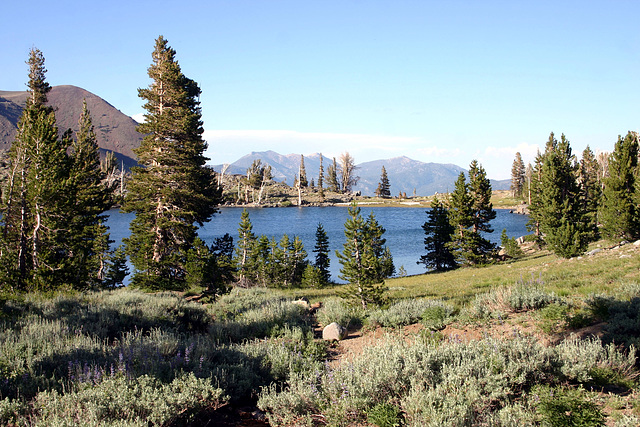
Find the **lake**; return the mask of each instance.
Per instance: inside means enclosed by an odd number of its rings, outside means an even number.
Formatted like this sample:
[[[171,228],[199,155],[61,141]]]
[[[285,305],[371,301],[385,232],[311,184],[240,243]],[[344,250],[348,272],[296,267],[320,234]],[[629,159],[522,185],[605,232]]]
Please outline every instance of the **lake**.
[[[253,232],[258,236],[262,234],[273,237],[278,241],[285,233],[292,237],[296,235],[301,238],[310,261],[314,260],[315,233],[318,223],[322,224],[329,238],[330,248],[332,280],[339,282],[340,265],[335,254],[335,250],[342,250],[344,241],[344,224],[348,216],[347,207],[333,206],[331,207],[247,208],[253,227]],[[422,226],[428,218],[424,208],[379,207],[369,207],[361,206],[361,215],[366,218],[372,211],[377,220],[386,230],[384,237],[393,257],[396,272],[402,265],[409,276],[426,272],[424,265],[416,263],[424,253],[424,234]],[[228,233],[234,238],[234,244],[238,238],[238,226],[243,208],[225,207],[200,229],[199,235],[208,245],[215,238]],[[526,227],[528,216],[510,213],[504,209],[496,209],[497,217],[491,222],[494,232],[486,236],[493,242],[499,244],[501,232],[505,228],[509,237],[518,237],[528,234]],[[107,224],[110,228],[111,238],[118,246],[122,239],[129,235],[129,223],[135,214],[124,214],[115,209],[108,212],[109,216]]]

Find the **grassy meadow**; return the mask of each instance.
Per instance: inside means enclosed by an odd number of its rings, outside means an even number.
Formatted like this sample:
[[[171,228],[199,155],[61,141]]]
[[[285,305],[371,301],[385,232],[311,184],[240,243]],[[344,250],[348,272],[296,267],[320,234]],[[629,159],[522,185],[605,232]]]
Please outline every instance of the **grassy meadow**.
[[[273,425],[488,426],[640,425],[640,399],[636,350],[640,340],[640,246],[629,244],[613,248],[614,244],[602,241],[592,246],[603,251],[567,261],[540,250],[521,258],[486,267],[389,279],[386,305],[365,310],[340,297],[342,286],[319,289],[235,289],[215,300],[203,298],[196,302],[175,293],[146,294],[129,288],[91,293],[0,295],[0,425],[38,426],[105,425],[119,426],[198,425],[225,420],[231,408],[258,406],[255,422]],[[327,343],[318,338],[318,327],[336,321],[350,326],[350,337],[342,343]],[[373,338],[348,355],[343,345]],[[322,305],[316,311],[294,301],[301,297]]]

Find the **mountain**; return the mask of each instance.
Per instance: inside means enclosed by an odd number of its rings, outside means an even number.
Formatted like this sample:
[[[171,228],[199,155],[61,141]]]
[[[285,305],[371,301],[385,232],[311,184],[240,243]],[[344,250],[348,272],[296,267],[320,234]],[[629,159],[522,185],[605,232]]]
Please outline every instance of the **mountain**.
[[[55,110],[58,129],[62,132],[69,128],[75,131],[78,129],[78,120],[81,114],[83,100],[87,101],[87,106],[90,112],[101,152],[113,151],[119,159],[125,161],[125,166],[129,167],[135,164],[135,155],[132,150],[140,145],[142,137],[136,130],[137,123],[132,119],[101,98],[79,87],[68,85],[54,86],[48,95],[48,102]],[[28,95],[27,91],[0,91],[0,150],[8,150],[14,140],[17,128],[17,124]]]
[[[391,194],[395,196],[402,192],[409,196],[413,195],[413,190],[419,196],[426,196],[449,191],[453,191],[455,182],[460,172],[467,172],[467,170],[452,164],[426,163],[414,160],[404,156],[385,160],[379,160],[357,164],[356,174],[361,178],[354,189],[370,196],[374,194],[380,180],[382,165],[386,169],[390,184]],[[226,174],[246,175],[246,171],[256,159],[260,159],[263,164],[271,165],[274,181],[284,181],[291,185],[298,173],[300,158],[300,154],[294,154],[282,155],[273,151],[253,152],[241,158],[229,165]],[[320,159],[319,152],[304,156],[306,174],[309,181],[313,180],[317,183]],[[510,180],[498,181],[492,180],[492,190],[501,190],[509,188]],[[326,170],[333,160],[323,156],[323,164],[326,180]],[[223,165],[214,165],[214,170],[221,172]]]

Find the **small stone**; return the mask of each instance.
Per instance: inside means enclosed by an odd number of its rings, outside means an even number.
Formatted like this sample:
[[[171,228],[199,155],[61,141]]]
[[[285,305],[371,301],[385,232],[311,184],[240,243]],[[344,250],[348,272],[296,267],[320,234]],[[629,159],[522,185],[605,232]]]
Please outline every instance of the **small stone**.
[[[339,341],[345,339],[347,336],[347,329],[335,322],[333,322],[325,327],[323,330],[322,335],[323,340],[328,341]]]
[[[598,248],[599,249],[595,249],[586,253],[585,255],[590,256],[594,255],[602,251],[602,249]]]
[[[640,240],[636,240],[633,244],[635,246],[640,246]]]

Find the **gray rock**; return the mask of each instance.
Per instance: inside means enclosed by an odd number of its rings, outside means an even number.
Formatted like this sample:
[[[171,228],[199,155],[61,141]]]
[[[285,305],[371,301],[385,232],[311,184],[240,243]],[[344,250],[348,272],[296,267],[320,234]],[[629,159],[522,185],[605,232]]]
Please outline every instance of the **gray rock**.
[[[345,339],[347,336],[347,329],[335,322],[333,322],[325,327],[323,330],[322,335],[323,340],[330,341],[339,341]]]
[[[595,249],[586,253],[585,255],[589,256],[594,255],[602,251],[602,249],[598,248],[596,249]]]

